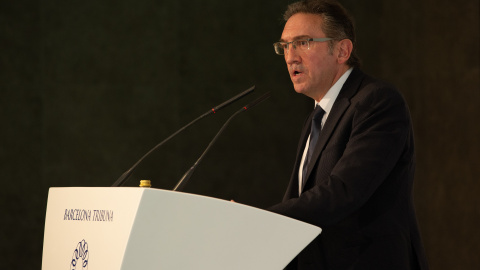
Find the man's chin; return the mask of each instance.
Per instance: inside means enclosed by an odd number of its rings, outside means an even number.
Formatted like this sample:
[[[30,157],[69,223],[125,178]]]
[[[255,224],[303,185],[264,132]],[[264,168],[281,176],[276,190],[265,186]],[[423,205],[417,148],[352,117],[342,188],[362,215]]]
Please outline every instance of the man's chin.
[[[294,89],[297,93],[301,94],[305,94],[306,90],[304,86],[300,85],[294,84]]]

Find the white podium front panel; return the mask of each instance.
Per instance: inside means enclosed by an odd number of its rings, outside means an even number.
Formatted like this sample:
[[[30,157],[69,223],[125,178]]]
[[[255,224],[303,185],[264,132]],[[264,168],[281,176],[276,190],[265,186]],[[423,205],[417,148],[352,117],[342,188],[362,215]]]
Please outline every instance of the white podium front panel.
[[[88,269],[120,269],[124,253],[142,194],[144,190],[137,188],[50,188],[47,207],[43,251],[42,269],[47,270],[62,269],[86,269],[81,267],[82,261],[87,261]],[[71,263],[77,264],[76,268]],[[79,245],[84,240],[83,244]]]
[[[266,211],[240,204],[198,195],[154,189],[130,188],[51,188],[48,201],[44,244],[43,269],[113,269],[223,269],[282,269],[312,240],[321,232],[320,228]],[[72,268],[72,261],[76,268]]]

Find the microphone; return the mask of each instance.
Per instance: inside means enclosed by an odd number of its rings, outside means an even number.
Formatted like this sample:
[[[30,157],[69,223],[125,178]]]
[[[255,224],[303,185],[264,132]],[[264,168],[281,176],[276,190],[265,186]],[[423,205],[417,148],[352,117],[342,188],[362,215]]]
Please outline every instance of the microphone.
[[[214,137],[202,154],[188,171],[182,177],[172,191],[182,191],[184,187],[187,183],[194,171],[205,155],[216,141],[221,133],[223,132],[226,127],[233,118],[239,114],[252,108],[270,97],[270,92],[268,92],[258,98],[247,105],[243,107],[232,115],[227,120],[221,128]]]
[[[118,187],[123,185],[136,168],[144,159],[161,146],[168,141],[174,137],[179,133],[187,128],[199,120],[213,113],[215,113],[219,110],[234,102],[250,93],[254,91],[255,85],[224,102],[201,115],[183,127],[181,128],[158,144],[149,151],[142,157],[129,169],[120,176],[112,186],[113,187]]]

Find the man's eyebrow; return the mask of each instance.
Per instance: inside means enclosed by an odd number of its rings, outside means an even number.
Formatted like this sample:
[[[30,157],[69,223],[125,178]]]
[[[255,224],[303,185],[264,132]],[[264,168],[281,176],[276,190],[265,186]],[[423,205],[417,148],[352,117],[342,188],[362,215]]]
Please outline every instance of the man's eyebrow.
[[[302,36],[297,36],[292,39],[293,40],[302,40],[311,38],[310,36],[306,35],[300,35]],[[279,42],[287,42],[286,40],[282,39],[280,39]]]

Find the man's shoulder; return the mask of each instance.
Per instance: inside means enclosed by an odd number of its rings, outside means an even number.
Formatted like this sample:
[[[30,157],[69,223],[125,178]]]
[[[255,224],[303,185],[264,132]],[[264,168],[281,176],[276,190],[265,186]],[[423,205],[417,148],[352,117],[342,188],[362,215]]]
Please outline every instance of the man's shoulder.
[[[338,100],[343,100],[357,109],[361,108],[371,110],[376,110],[383,107],[406,107],[406,102],[400,91],[392,84],[384,80],[379,79],[364,73],[364,72],[359,69],[354,69],[347,80],[339,95]]]
[[[347,81],[351,80],[352,85],[355,86],[355,85],[362,89],[365,88],[369,89],[374,88],[388,88],[396,90],[396,88],[393,84],[389,82],[370,75],[357,68],[355,68],[352,72]]]
[[[376,78],[365,73],[359,69],[353,69],[351,76],[351,83],[352,84],[348,85],[354,89],[354,94],[351,95],[352,99],[356,97],[357,98],[364,98],[368,97],[378,99],[398,99],[403,100],[403,97],[399,90],[391,83],[387,81],[380,79]]]

